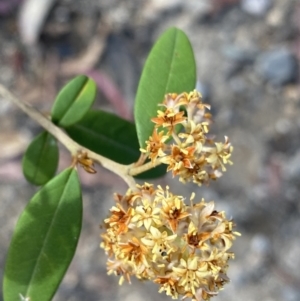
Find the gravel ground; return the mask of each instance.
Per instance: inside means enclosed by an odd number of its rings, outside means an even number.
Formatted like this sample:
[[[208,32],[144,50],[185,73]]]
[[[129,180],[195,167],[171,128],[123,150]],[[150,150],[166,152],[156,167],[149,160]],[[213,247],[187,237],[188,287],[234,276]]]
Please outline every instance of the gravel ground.
[[[219,138],[227,134],[234,146],[233,165],[221,179],[207,187],[195,187],[190,184],[180,185],[168,175],[159,183],[168,184],[174,192],[187,196],[193,191],[200,197],[215,201],[219,210],[224,210],[237,222],[237,230],[243,234],[234,244],[235,260],[230,262],[229,275],[231,282],[214,300],[232,301],[237,300],[300,301],[300,241],[299,237],[300,219],[300,97],[299,74],[300,44],[300,1],[270,0],[223,0],[171,1],[69,0],[49,1],[49,8],[41,7],[38,17],[44,16],[40,25],[36,25],[36,16],[28,18],[23,5],[31,1],[16,1],[0,0],[0,82],[22,99],[47,112],[57,92],[64,83],[76,74],[85,72],[98,79],[99,91],[96,107],[112,111],[126,118],[132,118],[133,100],[144,61],[154,41],[168,27],[175,26],[184,30],[191,40],[197,60],[198,86],[207,102],[211,104],[215,122],[212,129]],[[100,169],[95,177],[82,174],[84,205],[83,230],[75,257],[55,297],[55,301],[134,300],[169,300],[166,296],[158,293],[155,285],[133,281],[132,285],[118,286],[118,278],[106,275],[104,250],[99,249],[99,226],[112,203],[112,192],[117,191],[123,193],[127,186],[111,172]],[[30,198],[36,190],[23,179],[20,163],[23,153],[32,137],[40,130],[37,125],[10,103],[0,98],[0,201],[0,275],[16,220]],[[61,148],[60,170],[71,162],[66,151]],[[23,13],[27,19],[26,25],[21,22]],[[36,35],[28,35],[33,27]]]

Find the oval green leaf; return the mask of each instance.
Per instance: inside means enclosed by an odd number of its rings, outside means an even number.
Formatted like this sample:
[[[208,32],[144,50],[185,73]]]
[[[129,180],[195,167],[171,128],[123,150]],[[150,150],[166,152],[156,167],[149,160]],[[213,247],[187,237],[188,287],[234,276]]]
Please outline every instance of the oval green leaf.
[[[56,124],[63,127],[69,126],[77,122],[85,115],[92,105],[95,99],[96,93],[96,85],[94,81],[86,76],[81,75],[76,77],[65,85],[59,93],[56,98],[51,112],[52,121]]]
[[[86,147],[95,152],[110,159],[122,164],[130,164],[137,161],[140,155],[138,139],[137,140],[136,128],[134,124],[113,114],[99,110],[91,110],[77,123],[69,127],[65,128],[71,138],[83,146]],[[166,173],[166,166],[164,165],[153,169],[137,176],[139,178],[154,178],[162,176]]]
[[[46,184],[30,201],[21,215],[17,223],[8,252],[4,274],[3,291],[5,301],[13,301],[20,300],[20,295],[31,300],[47,301],[51,300],[59,285],[74,255],[81,229],[82,217],[82,202],[80,186],[76,170],[69,168],[61,173]]]
[[[141,147],[145,147],[145,142],[153,134],[154,124],[150,119],[155,117],[159,108],[158,104],[162,102],[166,93],[175,93],[190,92],[195,88],[196,80],[196,67],[195,60],[192,48],[188,38],[183,31],[176,28],[172,28],[163,33],[153,47],[146,61],[140,80],[135,101],[135,118],[139,143]]]
[[[59,152],[56,139],[52,135],[47,132],[42,132],[31,142],[26,151],[23,157],[22,166],[24,175],[27,180],[33,184],[38,185],[42,185],[49,181],[55,174],[58,164],[59,156]]]

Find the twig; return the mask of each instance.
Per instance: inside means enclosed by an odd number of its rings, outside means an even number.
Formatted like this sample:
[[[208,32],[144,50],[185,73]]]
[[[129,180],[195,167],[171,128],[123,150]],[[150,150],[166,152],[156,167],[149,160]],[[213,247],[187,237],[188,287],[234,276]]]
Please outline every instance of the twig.
[[[96,153],[84,147],[77,143],[64,133],[60,128],[55,125],[47,118],[32,106],[26,103],[21,101],[8,91],[4,86],[0,84],[0,96],[12,102],[18,106],[25,113],[39,124],[47,131],[52,134],[55,138],[67,148],[73,156],[77,156],[81,152],[85,152],[89,158],[93,160],[101,165],[105,168],[113,172],[121,177],[128,185],[131,189],[135,189],[136,185],[134,179],[129,173],[130,169],[133,165],[123,165],[111,160]]]
[[[134,166],[128,170],[129,174],[129,175],[134,176],[149,170],[158,166],[163,163],[162,162],[159,157],[158,159],[155,160],[155,162],[151,162],[151,161],[139,166],[132,165]]]

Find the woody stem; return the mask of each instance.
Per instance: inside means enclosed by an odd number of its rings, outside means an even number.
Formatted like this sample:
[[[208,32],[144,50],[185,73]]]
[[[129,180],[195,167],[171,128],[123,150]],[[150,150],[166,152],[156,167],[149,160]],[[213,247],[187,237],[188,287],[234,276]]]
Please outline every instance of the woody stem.
[[[139,173],[133,173],[131,176],[130,172],[132,165],[123,165],[111,160],[96,153],[82,146],[73,140],[47,118],[32,106],[26,103],[21,101],[8,91],[4,86],[0,84],[0,97],[8,100],[12,102],[16,105],[31,118],[41,125],[44,129],[50,133],[61,143],[68,149],[73,157],[77,157],[79,153],[85,152],[88,158],[89,158],[103,166],[105,168],[113,172],[121,177],[128,185],[131,189],[135,189],[136,184],[132,176]]]

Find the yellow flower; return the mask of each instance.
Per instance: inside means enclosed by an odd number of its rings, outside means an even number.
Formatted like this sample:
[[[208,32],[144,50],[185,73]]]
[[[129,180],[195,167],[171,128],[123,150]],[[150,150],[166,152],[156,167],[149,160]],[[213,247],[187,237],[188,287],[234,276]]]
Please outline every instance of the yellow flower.
[[[208,149],[208,151],[207,151],[209,154],[206,160],[212,167],[214,169],[216,169],[220,167],[222,168],[222,171],[226,171],[224,164],[232,164],[232,163],[229,159],[233,150],[233,148],[229,142],[229,138],[225,136],[225,143],[215,143],[215,148]]]
[[[119,243],[119,250],[116,255],[117,255],[119,259],[123,259],[125,263],[126,262],[130,262],[135,265],[135,267],[142,265],[145,267],[149,266],[146,256],[148,254],[148,250],[146,246],[144,246],[138,238],[134,237],[133,237],[126,243]]]
[[[152,135],[146,143],[146,149],[141,149],[142,152],[146,153],[153,163],[160,157],[159,163],[168,164],[167,171],[172,171],[173,176],[178,176],[180,181],[184,183],[192,181],[200,186],[218,178],[222,175],[221,171],[226,171],[225,165],[232,164],[230,159],[233,148],[225,136],[225,142],[215,142],[213,136],[209,135],[209,128],[211,121],[211,114],[206,112],[211,107],[202,102],[202,95],[195,90],[189,93],[185,92],[179,95],[175,93],[166,94],[163,102],[161,106],[165,107],[165,111],[157,110],[157,116],[151,119],[155,124],[155,128],[162,127],[169,129],[166,135],[164,131],[158,132],[156,128]],[[167,145],[167,142],[171,135],[174,141],[173,145]],[[174,126],[181,123],[181,127]]]
[[[204,122],[196,124],[193,120],[189,120],[185,125],[185,133],[179,133],[179,137],[186,140],[184,141],[185,145],[187,145],[191,144],[195,146],[195,149],[197,153],[201,152],[202,148],[206,141],[206,137],[205,134],[208,133],[208,123]]]
[[[133,214],[133,208],[128,208],[128,210],[127,211],[123,209],[123,208],[120,204],[116,204],[118,205],[112,207],[110,211],[111,211],[112,215],[107,219],[106,218],[104,222],[109,224],[112,227],[116,226],[118,230],[117,231],[118,234],[122,233],[127,232],[128,228],[128,225]]]
[[[163,219],[164,220],[168,223],[173,233],[176,233],[178,224],[180,220],[185,218],[189,216],[190,214],[186,211],[186,207],[183,201],[183,197],[175,196],[168,191],[168,186],[166,192],[165,192],[160,188],[159,187],[158,193],[158,197],[161,202],[162,202],[161,215]]]
[[[194,223],[192,222],[191,221],[188,228],[188,232],[189,233],[185,234],[185,238],[189,247],[197,249],[207,249],[208,247],[206,243],[205,245],[205,241],[211,237],[211,234],[208,232],[198,232],[198,230]]]
[[[187,181],[192,181],[197,184],[199,185],[206,184],[209,182],[210,176],[207,171],[206,168],[206,159],[204,155],[201,155],[201,156],[195,159],[194,157],[193,162],[193,163],[191,168],[183,168],[181,165],[181,168],[177,168],[175,169],[176,171],[172,174],[179,176],[179,181],[183,182],[184,183]]]
[[[174,110],[175,113],[179,112],[179,110],[180,106],[187,105],[188,103],[188,97],[187,93],[183,93],[178,95],[177,93],[168,93],[167,95],[166,93],[163,103],[160,105],[166,107],[167,109],[171,109]]]
[[[149,230],[152,224],[157,225],[161,225],[161,221],[159,216],[160,212],[160,208],[153,208],[148,199],[142,199],[142,204],[141,206],[137,206],[135,210],[135,214],[131,221],[136,224],[137,227],[141,227],[142,225],[148,230]]]
[[[100,245],[101,248],[105,249],[106,252],[110,257],[114,255],[114,251],[116,247],[117,243],[117,237],[113,231],[108,229],[106,233],[101,234],[103,241]]]
[[[180,279],[178,285],[183,286],[186,292],[191,292],[194,296],[196,292],[196,289],[200,286],[201,282],[201,280],[207,278],[205,277],[211,276],[211,272],[208,269],[208,264],[205,262],[199,262],[199,258],[195,256],[189,258],[186,260],[182,259],[181,258],[179,267],[173,267],[173,270]]]
[[[129,283],[131,283],[130,276],[132,274],[131,270],[132,270],[129,265],[125,263],[121,260],[117,260],[111,261],[113,260],[108,260],[107,264],[108,274],[109,275],[113,273],[118,276],[121,276],[119,280],[119,284],[121,285],[126,279],[128,282]]]
[[[166,148],[166,144],[164,143],[169,137],[168,135],[164,135],[164,132],[162,131],[158,133],[157,129],[154,129],[152,136],[150,137],[148,141],[146,141],[146,149],[139,149],[142,151],[140,152],[149,153],[149,157],[153,163],[155,161],[157,157],[162,157],[166,155],[164,152],[165,148]]]
[[[160,285],[159,293],[165,291],[167,296],[172,296],[172,299],[177,299],[179,298],[179,294],[183,295],[184,293],[184,289],[183,287],[179,287],[178,282],[180,281],[176,278],[171,276],[162,276],[155,279],[154,278],[154,282]]]
[[[193,167],[193,163],[194,157],[195,147],[180,148],[179,146],[175,145],[172,146],[172,151],[170,155],[162,159],[162,162],[168,164],[168,166],[167,171],[172,170],[173,174],[173,176],[179,174],[182,170],[187,169],[192,169]]]
[[[172,109],[173,108],[169,108],[164,111],[164,112],[159,110],[157,111],[158,115],[158,116],[151,119],[151,121],[155,123],[157,128],[161,126],[169,129],[168,135],[170,135],[171,134],[173,130],[175,125],[182,123],[186,120],[186,117],[184,117],[184,112],[182,111],[177,112]]]
[[[172,242],[176,239],[177,235],[176,234],[172,235],[169,235],[166,230],[162,232],[156,228],[151,226],[150,229],[150,233],[147,233],[146,237],[142,238],[141,239],[144,245],[151,249],[153,255],[152,260],[155,262],[158,256],[162,257],[166,257],[170,252],[174,250],[172,246],[169,244]]]
[[[128,190],[125,196],[117,195],[116,204],[110,211],[110,215],[105,221],[104,233],[101,235],[103,239],[101,246],[109,256],[108,265],[108,273],[120,276],[120,285],[125,280],[130,281],[130,276],[135,276],[139,279],[148,279],[160,285],[159,292],[165,292],[173,298],[191,298],[195,300],[208,300],[218,292],[228,280],[226,273],[228,265],[228,260],[234,257],[233,253],[227,252],[238,233],[233,231],[234,223],[226,219],[225,213],[216,211],[213,202],[207,203],[202,199],[199,203],[185,204],[182,196],[175,195],[170,192],[168,187],[164,190],[160,185],[156,188],[150,184],[137,185],[137,191]]]
[[[109,216],[105,220],[104,232],[101,236],[103,240],[100,245],[109,257],[107,265],[109,274],[115,274],[120,276],[120,285],[125,280],[130,281],[130,275],[143,280],[148,279],[160,285],[159,292],[165,292],[174,299],[181,298],[190,298],[194,301],[207,301],[219,291],[229,280],[226,275],[229,259],[234,258],[234,254],[229,251],[235,238],[240,234],[232,230],[235,226],[232,220],[227,220],[224,212],[218,212],[213,201],[208,203],[203,199],[197,203],[193,203],[193,196],[190,205],[185,204],[183,196],[172,194],[167,186],[165,190],[159,185],[156,189],[153,184],[145,183],[139,186],[133,191],[129,189],[125,195],[115,194],[116,204],[111,208]],[[151,119],[156,124],[152,135],[146,143],[146,147],[140,151],[146,154],[142,158],[149,157],[153,164],[158,163],[168,164],[167,171],[172,171],[173,176],[178,176],[181,183],[192,181],[198,185],[207,184],[221,176],[226,164],[232,164],[230,159],[233,148],[225,136],[225,142],[215,142],[213,136],[209,135],[211,114],[207,112],[211,107],[202,102],[202,95],[196,90],[189,93],[184,92],[180,94],[172,93],[166,94],[162,104],[163,110],[157,110],[157,116]],[[173,137],[173,144],[167,145],[168,140]],[[157,129],[161,127],[166,128],[161,131]]]

